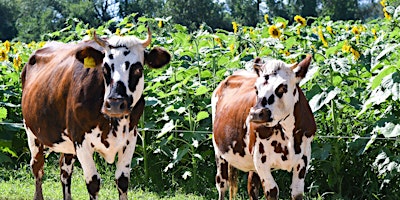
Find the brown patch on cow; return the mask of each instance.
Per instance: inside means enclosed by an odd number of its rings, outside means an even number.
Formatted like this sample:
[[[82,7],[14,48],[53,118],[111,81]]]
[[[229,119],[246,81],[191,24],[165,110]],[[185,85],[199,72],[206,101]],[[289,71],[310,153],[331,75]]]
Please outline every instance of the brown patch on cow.
[[[38,153],[35,155],[33,163],[31,166],[32,171],[34,175],[37,180],[42,178],[41,175],[41,174],[43,175],[44,158],[43,151],[43,145],[37,145],[37,146],[39,149]]]
[[[264,154],[265,153],[264,146],[260,141],[259,146],[259,152],[260,154]]]
[[[296,86],[299,91],[299,101],[295,104],[294,111],[295,123],[295,127],[293,131],[295,153],[300,155],[301,151],[301,145],[303,141],[303,136],[306,136],[308,138],[314,136],[316,131],[316,124],[310,107],[303,93],[299,87],[300,86]]]
[[[250,200],[256,200],[258,199],[260,184],[261,183],[260,178],[256,172],[250,171],[248,175],[248,182],[247,187],[248,193],[250,197]]]
[[[278,191],[277,187],[272,188],[271,190],[267,191],[267,199],[275,199],[273,200],[277,199]]]
[[[91,145],[92,148],[95,146],[92,142]]]
[[[121,152],[125,153],[125,151],[127,147],[128,146],[123,146],[123,151]]]
[[[226,162],[222,162],[224,163],[220,163],[221,175],[222,179],[228,180],[228,163]]]
[[[137,127],[139,121],[141,116],[143,113],[145,105],[144,95],[142,95],[136,104],[133,108],[131,112],[130,117],[129,132],[130,132],[136,127]],[[135,134],[134,136],[138,135],[136,130],[134,133]]]
[[[266,139],[268,140],[273,134],[274,132],[274,128],[271,127],[267,127],[263,125],[254,125],[258,128],[256,128],[258,135],[259,138],[263,140]],[[254,124],[256,123],[251,123]]]
[[[219,184],[221,181],[221,179],[218,175],[216,178],[216,182]]]
[[[297,169],[298,172],[300,169],[300,164],[298,164]]]
[[[129,140],[127,140],[126,145],[129,145],[130,141],[129,143]]]
[[[247,146],[244,140],[247,133],[247,128],[249,128],[251,146],[255,140],[254,131],[258,132],[257,127],[244,127],[250,109],[255,103],[255,91],[254,86],[256,75],[253,80],[249,77],[237,75],[233,75],[222,81],[214,93],[219,98],[217,102],[213,129],[215,142],[221,152],[227,152],[232,148],[234,153],[244,157],[245,153],[245,148],[253,149]],[[230,109],[233,105],[242,105],[234,108]],[[235,146],[231,145],[235,143]]]
[[[281,143],[274,140],[275,141],[271,142],[271,146],[275,147],[274,148],[274,152],[276,153],[280,153],[284,154],[282,155],[282,159],[283,161],[287,160],[287,156],[289,153],[288,148],[289,147],[285,146],[283,148]]]
[[[265,163],[267,158],[266,154],[265,156],[264,154],[261,158],[262,163]]]
[[[302,200],[303,198],[303,194],[299,194],[297,195],[292,199],[295,200]]]
[[[306,166],[305,166],[300,170],[299,175],[299,179],[304,179],[306,172]]]

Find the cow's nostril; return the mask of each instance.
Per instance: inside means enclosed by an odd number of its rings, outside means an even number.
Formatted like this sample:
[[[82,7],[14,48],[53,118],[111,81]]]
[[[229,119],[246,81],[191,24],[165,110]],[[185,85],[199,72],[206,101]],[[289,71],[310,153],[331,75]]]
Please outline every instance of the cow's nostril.
[[[105,105],[105,106],[107,109],[111,109],[111,105],[108,100],[107,102],[106,100]]]
[[[125,110],[126,106],[125,102],[122,102],[120,106],[120,110]]]

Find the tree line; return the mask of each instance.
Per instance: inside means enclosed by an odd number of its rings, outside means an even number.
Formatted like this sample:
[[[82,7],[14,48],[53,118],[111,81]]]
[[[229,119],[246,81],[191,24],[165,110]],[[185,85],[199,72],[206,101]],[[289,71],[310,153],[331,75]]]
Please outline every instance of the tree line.
[[[121,19],[133,13],[137,13],[136,17],[142,16],[151,17],[166,17],[171,16],[172,23],[178,23],[185,26],[190,30],[194,30],[204,23],[214,29],[218,28],[227,30],[231,30],[233,21],[242,25],[253,26],[263,21],[266,14],[270,17],[280,16],[293,22],[293,17],[297,15],[306,16],[329,16],[333,20],[365,20],[380,17],[382,12],[378,0],[187,0],[183,1],[179,0],[37,0],[33,1],[19,0],[0,0],[0,17],[2,21],[0,25],[0,41],[15,40],[26,42],[42,40],[41,35],[64,28],[67,21],[76,18],[86,23],[91,27],[96,27],[114,18]],[[400,0],[387,0],[391,2],[400,2]]]

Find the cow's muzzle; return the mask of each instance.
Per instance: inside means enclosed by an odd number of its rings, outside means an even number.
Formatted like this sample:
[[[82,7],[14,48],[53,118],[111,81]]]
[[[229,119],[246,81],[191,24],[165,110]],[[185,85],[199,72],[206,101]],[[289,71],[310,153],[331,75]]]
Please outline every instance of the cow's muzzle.
[[[271,117],[271,111],[267,108],[262,108],[258,109],[252,108],[250,111],[249,116],[250,114],[250,120],[251,122],[260,123],[265,123],[272,122],[273,120]]]
[[[104,103],[102,110],[102,113],[110,117],[115,118],[120,118],[124,116],[129,114],[130,112],[127,100],[124,98],[108,98]]]

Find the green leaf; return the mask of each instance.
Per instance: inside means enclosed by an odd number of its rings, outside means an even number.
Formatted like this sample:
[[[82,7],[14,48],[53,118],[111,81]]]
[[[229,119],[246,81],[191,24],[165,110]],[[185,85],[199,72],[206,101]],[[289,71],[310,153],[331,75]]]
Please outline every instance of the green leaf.
[[[157,138],[161,138],[162,137],[167,133],[174,129],[175,127],[175,125],[172,119],[171,121],[168,121],[170,122],[164,124],[164,126],[161,131],[157,136]]]
[[[382,52],[375,58],[376,61],[380,60],[382,58],[393,51],[394,51],[394,49],[398,47],[399,45],[400,47],[400,44],[392,45],[391,43],[390,45],[386,45],[386,46]]]
[[[385,136],[387,138],[391,138],[396,137],[400,135],[400,124],[395,124],[391,122],[386,122],[384,126],[382,127],[376,127],[375,126],[374,131],[378,132]]]
[[[197,114],[196,119],[197,123],[198,122],[209,117],[209,113],[205,111],[201,111]]]
[[[7,109],[3,107],[0,107],[0,121],[1,121],[7,117]]]
[[[340,89],[338,88],[334,88],[334,89],[328,92],[323,92],[314,96],[309,102],[309,104],[312,110],[312,112],[318,111],[321,108],[326,104],[330,102],[333,99],[340,93]]]
[[[197,96],[202,95],[208,92],[209,90],[206,86],[202,85],[200,87],[196,89],[195,94]]]
[[[391,74],[395,72],[396,71],[396,67],[391,65],[384,68],[384,69],[379,72],[379,74],[373,77],[371,83],[371,89],[375,89],[376,88],[381,84],[382,80],[382,79]]]

